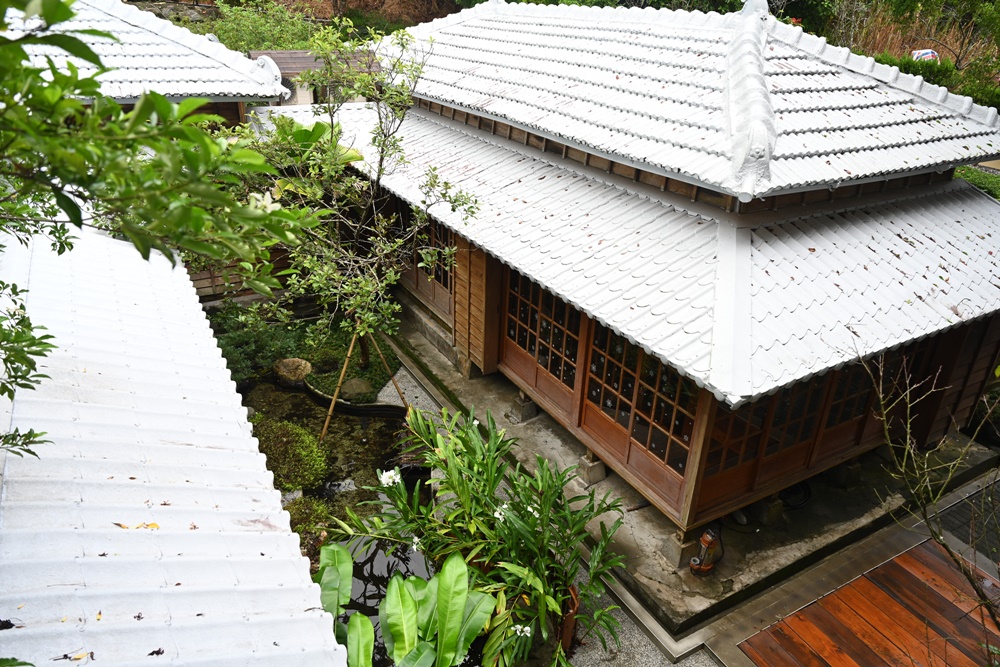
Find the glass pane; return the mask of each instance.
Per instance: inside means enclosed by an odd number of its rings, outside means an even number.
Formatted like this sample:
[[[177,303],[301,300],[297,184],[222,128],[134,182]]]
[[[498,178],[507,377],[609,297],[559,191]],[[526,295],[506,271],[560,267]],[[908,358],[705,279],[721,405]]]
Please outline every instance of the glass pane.
[[[544,315],[551,318],[552,315],[553,301],[554,298],[552,294],[546,291],[542,296],[541,306],[541,310]]]
[[[514,319],[508,319],[507,326],[507,337],[512,340],[516,340],[516,332],[517,328]]]
[[[564,326],[565,323],[566,307],[565,303],[558,299],[554,305],[553,314],[553,320],[557,325]]]
[[[662,369],[658,391],[665,397],[672,401],[676,401],[677,392],[677,388],[679,377],[673,370],[666,366]]]
[[[603,391],[602,403],[601,406],[603,411],[609,418],[614,419],[616,415],[617,399],[616,394],[605,387]]]
[[[642,366],[641,379],[651,387],[656,387],[657,374],[661,363],[653,357],[648,355],[644,355]]]
[[[538,311],[536,308],[532,307],[530,311],[530,317],[529,326],[533,331],[537,331],[539,322]]]
[[[674,436],[686,445],[690,445],[690,439],[693,432],[694,420],[678,410],[675,414],[672,432]]]
[[[648,447],[648,442],[650,427],[649,422],[641,416],[636,415],[633,425],[631,436],[635,441],[644,447]]]
[[[668,466],[683,475],[685,470],[688,451],[684,448],[679,446],[675,443],[672,443],[667,461]]]
[[[531,283],[531,300],[532,304],[538,304],[540,299],[541,290],[539,286],[535,283]]]
[[[564,350],[564,356],[571,362],[577,362],[578,345],[578,341],[575,339],[567,336],[565,349]]]
[[[639,348],[631,343],[626,343],[625,367],[634,372],[637,370],[639,353]]]
[[[697,385],[693,382],[684,378],[680,378],[680,395],[678,399],[678,405],[690,413],[694,413],[697,409],[698,395]]]
[[[627,372],[623,372],[621,394],[625,400],[632,401],[634,396],[635,382],[635,376]]]
[[[544,368],[548,366],[549,360],[549,349],[546,345],[542,344],[539,347],[539,351],[538,355],[537,360],[538,365]]]
[[[623,358],[625,349],[625,344],[623,339],[616,335],[611,335],[609,357],[617,361],[621,362]]]
[[[591,361],[590,370],[592,374],[600,378],[604,376],[605,359],[604,355],[596,351],[592,356]]]
[[[574,334],[578,334],[581,320],[579,311],[574,308],[570,308],[568,322],[566,327],[568,331]]]
[[[617,418],[616,419],[619,425],[628,430],[631,414],[631,406],[624,401],[620,400],[618,404]]]
[[[608,381],[607,382],[616,393],[620,393],[621,379],[621,369],[616,365],[609,365]]]
[[[536,349],[536,344],[537,340],[535,334],[529,331],[527,352],[531,355],[534,356]]]
[[[562,361],[560,357],[553,355],[549,361],[548,368],[549,372],[557,378],[560,378],[562,374]]]
[[[517,331],[517,345],[523,349],[527,349],[527,330],[522,326],[518,326]]]
[[[721,461],[723,454],[722,450],[715,451],[710,451],[707,458],[706,468],[705,473],[706,477],[709,476],[714,475],[721,471]],[[711,445],[715,446],[715,440]]]
[[[513,317],[517,317],[518,307],[518,301],[515,297],[508,298],[508,313]]]
[[[654,426],[652,429],[651,437],[649,447],[649,451],[660,460],[664,459],[668,446],[668,436],[660,429]]]
[[[509,290],[515,294],[519,294],[519,275],[515,272],[511,271],[509,274]]]
[[[590,402],[596,405],[600,405],[601,393],[601,386],[599,382],[591,378],[588,383],[587,397]]]
[[[527,303],[523,301],[519,301],[519,309],[518,318],[521,323],[527,325],[529,321],[529,307]]]
[[[552,346],[557,350],[561,350],[563,346],[564,335],[561,329],[555,328],[552,333]]]
[[[531,292],[531,281],[525,277],[521,276],[520,279],[520,289],[519,293],[524,299],[528,299]]]
[[[644,386],[640,385],[639,395],[638,399],[637,408],[640,412],[648,416],[652,414],[654,398],[655,394]]]
[[[655,401],[655,410],[653,416],[653,421],[658,424],[664,426],[669,426],[666,420],[672,417],[672,406],[660,397],[657,397]]]
[[[599,325],[594,328],[593,344],[595,348],[605,351],[607,351],[608,343],[608,330],[604,327]]]
[[[550,341],[552,330],[551,324],[547,319],[542,319],[539,326],[539,335],[542,341],[547,343]],[[561,343],[555,346],[557,347],[561,347]]]
[[[563,367],[562,378],[563,383],[569,388],[573,388],[575,384],[575,367],[569,363],[564,363]]]

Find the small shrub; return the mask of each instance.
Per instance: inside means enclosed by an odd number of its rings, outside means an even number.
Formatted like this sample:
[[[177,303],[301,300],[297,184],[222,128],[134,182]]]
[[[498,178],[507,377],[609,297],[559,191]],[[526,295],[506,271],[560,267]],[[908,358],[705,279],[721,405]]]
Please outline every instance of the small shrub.
[[[960,84],[960,77],[953,62],[947,59],[942,59],[940,63],[930,60],[915,61],[910,56],[896,57],[886,53],[882,53],[873,57],[877,62],[891,66],[897,66],[902,73],[921,76],[929,83],[946,87],[950,89]]]
[[[275,487],[286,491],[313,488],[322,483],[327,473],[326,455],[318,442],[317,437],[298,425],[285,421],[274,420],[263,416],[258,416],[254,418],[254,433],[260,444],[260,450],[267,458],[268,469],[274,473]]]
[[[302,553],[313,563],[314,569],[318,566],[319,548],[325,543],[327,526],[332,520],[332,510],[329,504],[324,500],[308,496],[302,496],[286,504],[284,509],[289,512],[290,516],[291,529],[299,535]]]
[[[276,360],[295,355],[303,335],[295,327],[287,324],[270,324],[257,317],[243,317],[244,309],[231,302],[226,302],[221,308],[210,316],[213,328],[217,333],[217,340],[233,379],[239,385],[243,385],[261,373],[269,370]]]
[[[956,176],[965,180],[991,195],[995,198],[1000,199],[1000,175],[993,173],[989,173],[970,166],[956,168]]]

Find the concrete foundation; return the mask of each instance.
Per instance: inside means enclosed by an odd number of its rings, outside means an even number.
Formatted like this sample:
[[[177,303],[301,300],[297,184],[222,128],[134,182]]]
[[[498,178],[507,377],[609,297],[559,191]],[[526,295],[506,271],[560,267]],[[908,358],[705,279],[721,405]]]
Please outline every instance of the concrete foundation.
[[[577,469],[577,473],[579,477],[588,487],[604,480],[607,476],[607,471],[604,463],[591,452],[589,451],[585,455],[580,458]]]

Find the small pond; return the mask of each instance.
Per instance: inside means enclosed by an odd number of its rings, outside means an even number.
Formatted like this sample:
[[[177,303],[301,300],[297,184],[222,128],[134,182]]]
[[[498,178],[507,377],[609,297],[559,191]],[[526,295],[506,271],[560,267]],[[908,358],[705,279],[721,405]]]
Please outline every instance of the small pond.
[[[304,490],[304,495],[322,498],[329,503],[335,516],[344,517],[347,507],[358,513],[364,513],[366,507],[360,503],[377,499],[377,492],[367,491],[362,487],[378,485],[377,471],[396,466],[405,426],[402,419],[351,416],[334,413],[324,442],[329,470],[326,481],[322,487]],[[420,554],[402,547],[389,556],[380,548],[355,553],[354,581],[349,612],[360,612],[370,617],[378,632],[378,604],[384,597],[389,579],[397,571],[405,576],[416,575],[428,578],[434,571]],[[267,382],[261,382],[245,393],[244,404],[273,419],[291,421],[318,435],[322,428],[330,404],[307,391],[288,390]],[[325,536],[322,532],[314,535],[304,531],[302,535],[303,551],[314,560]],[[373,662],[374,667],[388,667],[392,665],[377,634]]]

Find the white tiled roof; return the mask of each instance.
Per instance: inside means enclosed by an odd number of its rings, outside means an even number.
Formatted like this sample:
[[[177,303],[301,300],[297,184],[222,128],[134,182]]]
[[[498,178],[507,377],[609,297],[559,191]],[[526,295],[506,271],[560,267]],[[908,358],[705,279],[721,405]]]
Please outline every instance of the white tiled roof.
[[[271,99],[288,95],[289,91],[280,84],[280,72],[271,59],[265,57],[253,60],[218,43],[119,0],[77,0],[73,5],[76,17],[57,26],[59,32],[88,29],[104,31],[116,37],[119,42],[92,36],[80,36],[100,57],[104,65],[113,70],[100,76],[102,94],[118,100],[131,101],[152,90],[171,98],[202,97],[218,100]],[[60,66],[68,59],[64,51],[35,45],[26,48],[36,66],[46,67],[44,57],[49,55]],[[93,74],[96,70],[92,65],[75,58],[68,58],[84,73]],[[19,26],[11,24],[15,31]]]
[[[729,214],[569,163],[554,164],[555,157],[483,134],[420,111],[411,111],[401,132],[408,163],[386,177],[383,184],[412,203],[423,199],[419,189],[426,168],[436,166],[442,178],[477,198],[481,211],[467,223],[442,205],[431,212],[459,234],[651,352],[731,404],[738,404],[807,377],[1000,309],[1000,203],[962,182],[905,192],[890,200],[841,203],[845,210],[800,207],[753,216]],[[347,105],[340,116],[347,137],[367,139],[372,115],[361,107]],[[310,107],[283,107],[272,110],[308,124],[314,121]],[[357,149],[370,150],[355,138]]]
[[[27,310],[34,323],[47,327],[58,347],[39,366],[50,378],[34,391],[19,390],[7,415],[13,426],[45,431],[53,442],[36,447],[40,459],[0,455],[0,617],[17,627],[0,631],[0,654],[44,665],[63,656],[85,656],[71,664],[124,665],[346,665],[346,652],[334,642],[332,617],[321,610],[319,593],[273,485],[238,396],[186,273],[157,255],[146,263],[128,243],[85,230],[73,251],[57,258],[40,239],[29,250],[12,241],[0,259],[0,277],[28,288]]]
[[[819,185],[829,185],[972,162],[1000,153],[1000,122],[995,109],[973,105],[972,100],[824,42],[797,27],[751,15],[513,3],[494,0],[410,30],[420,39],[433,38],[417,95],[505,121],[615,159],[747,198]],[[741,165],[747,145],[761,146],[760,172],[748,181]]]

